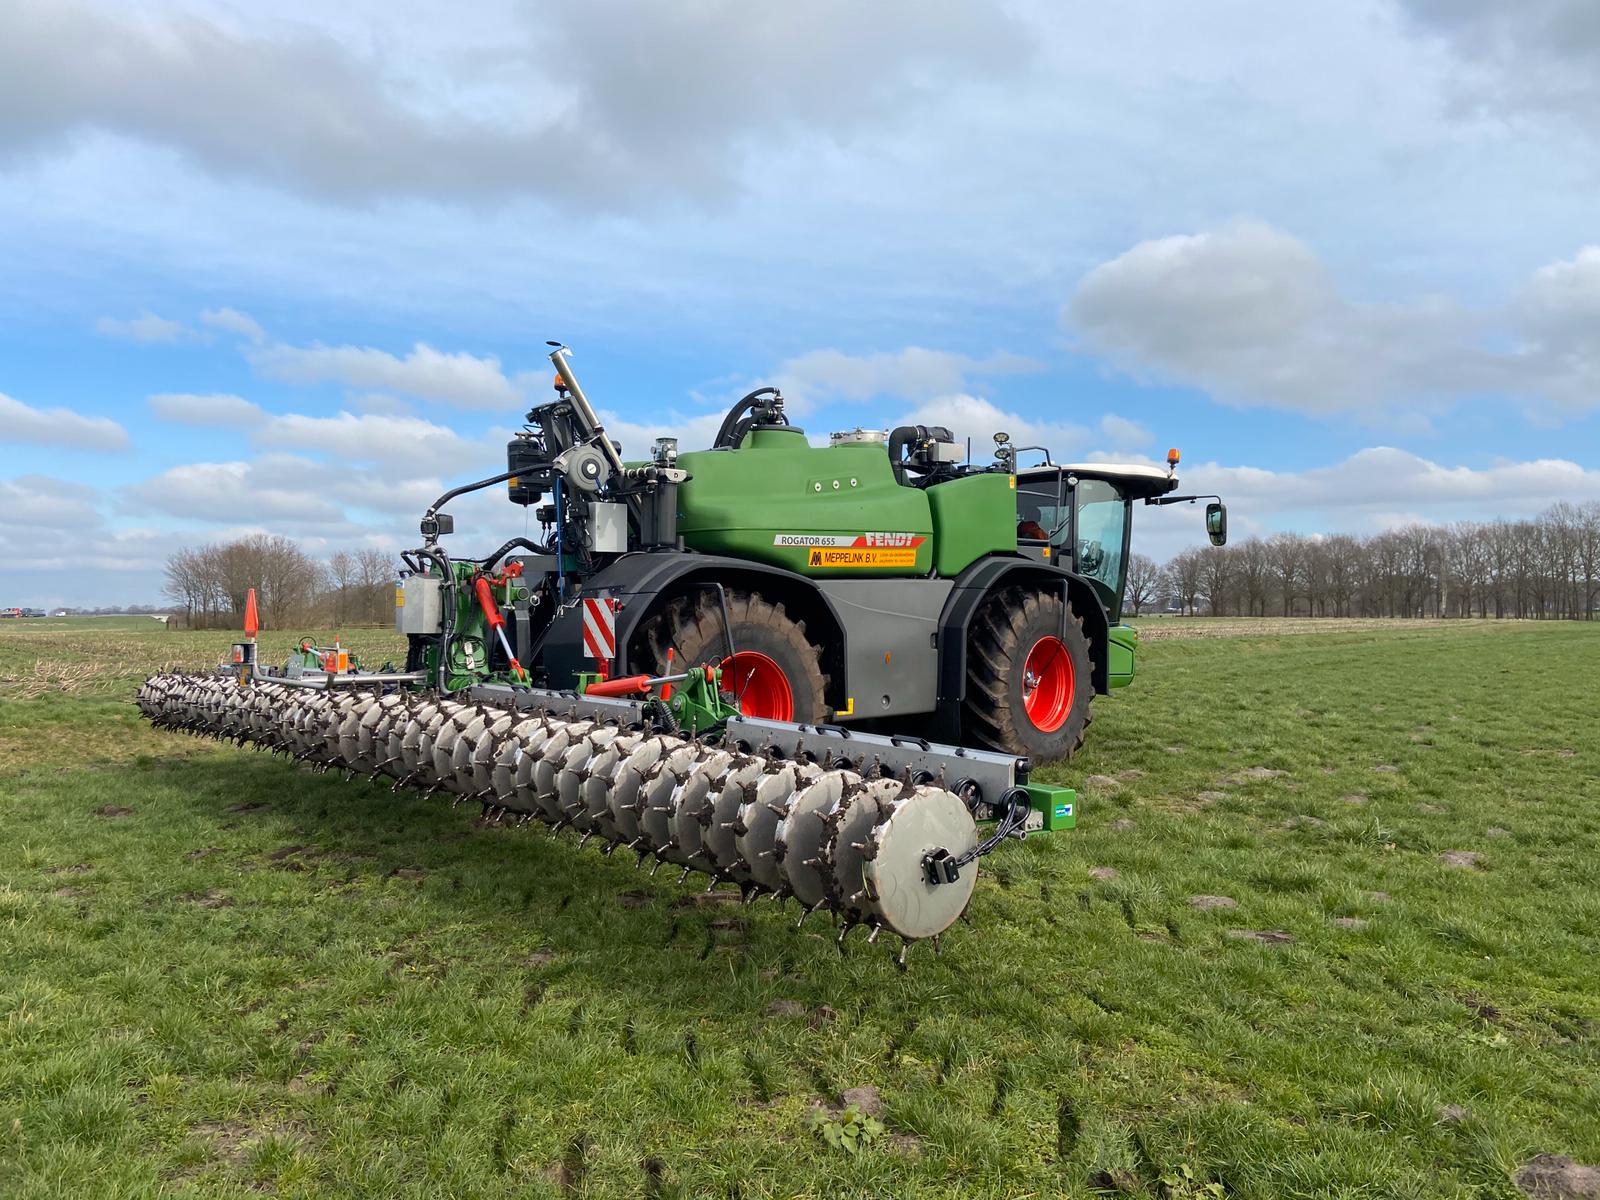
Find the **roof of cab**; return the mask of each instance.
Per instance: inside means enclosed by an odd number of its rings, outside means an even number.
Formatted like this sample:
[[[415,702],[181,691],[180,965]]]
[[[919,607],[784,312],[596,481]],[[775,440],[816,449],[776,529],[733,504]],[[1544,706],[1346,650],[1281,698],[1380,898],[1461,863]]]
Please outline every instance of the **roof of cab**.
[[[1128,496],[1136,499],[1165,494],[1178,487],[1177,477],[1163,468],[1144,464],[1082,463],[1028,468],[1017,472],[1019,482],[1053,478],[1059,469],[1082,477],[1102,479],[1119,484]]]

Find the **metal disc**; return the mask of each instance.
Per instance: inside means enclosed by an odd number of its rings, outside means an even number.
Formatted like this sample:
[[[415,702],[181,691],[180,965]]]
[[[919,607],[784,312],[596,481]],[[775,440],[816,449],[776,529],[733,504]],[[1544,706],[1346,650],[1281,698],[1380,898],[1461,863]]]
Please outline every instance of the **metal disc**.
[[[597,751],[587,767],[587,777],[580,782],[579,794],[589,828],[611,841],[621,840],[612,813],[610,797],[623,766],[643,739],[643,735],[635,732],[623,732]]]
[[[640,819],[643,812],[641,789],[647,774],[666,752],[682,743],[658,735],[642,739],[627,757],[620,763],[608,796],[612,823],[618,840],[632,845],[641,835]]]
[[[697,744],[684,743],[669,753],[647,772],[641,787],[641,797],[645,805],[641,815],[641,833],[647,843],[646,849],[655,852],[662,861],[684,863],[685,859],[674,843],[672,820],[677,797],[697,763],[709,753],[706,748]]]
[[[452,756],[452,767],[456,776],[457,785],[463,794],[475,796],[493,802],[493,784],[492,769],[501,736],[517,717],[515,713],[487,707],[483,711],[481,724],[477,722],[467,728],[467,735],[458,741]]]
[[[512,801],[506,803],[505,792],[497,774],[497,791],[504,806],[517,812],[542,816],[536,789],[535,772],[544,744],[554,733],[554,723],[546,717],[538,717],[520,723],[513,728],[508,740],[512,743],[509,752],[502,750],[500,766],[508,770]]]
[[[766,758],[753,755],[735,758],[719,788],[714,788],[710,809],[710,824],[705,828],[703,840],[712,868],[742,885],[752,878],[736,846],[736,832],[739,827],[738,817],[743,805],[754,796],[756,782],[770,763]]]
[[[677,860],[701,870],[709,869],[710,863],[704,840],[710,817],[711,796],[719,779],[726,773],[734,758],[730,752],[718,750],[712,753],[695,767],[681,786],[674,790],[671,827],[676,847],[682,857]]]
[[[556,787],[556,777],[571,746],[598,725],[590,720],[566,721],[551,719],[550,733],[539,752],[532,767],[532,790],[543,819],[554,825],[558,825],[564,820]]]
[[[580,832],[588,832],[592,828],[586,803],[581,790],[593,769],[596,758],[617,739],[621,732],[617,726],[603,725],[590,730],[583,738],[572,743],[556,776],[557,802],[564,817]]]
[[[895,804],[891,813],[871,832],[871,847],[863,867],[867,895],[862,909],[886,929],[910,940],[938,935],[955,922],[968,905],[979,873],[976,861],[963,868],[957,881],[935,885],[927,883],[922,860],[930,850],[943,848],[958,856],[977,846],[977,827],[963,800],[945,789],[925,786]]]
[[[894,803],[906,791],[906,785],[895,779],[874,779],[845,790],[828,818],[829,834],[823,846],[823,873],[827,881],[831,906],[846,917],[862,922],[870,917],[865,907],[868,895],[863,875],[864,853],[870,845],[870,836],[877,824],[892,812]]]
[[[826,770],[798,791],[775,832],[774,849],[783,876],[791,892],[803,906],[811,907],[829,899],[824,877],[819,871],[824,842],[830,831],[826,818],[848,785],[862,782],[855,772]]]
[[[770,891],[779,891],[783,885],[783,877],[777,862],[774,844],[779,821],[787,812],[797,790],[821,773],[814,764],[784,760],[769,760],[767,770],[755,784],[753,797],[747,799],[739,811],[739,827],[735,832],[735,847],[748,869],[753,882]]]

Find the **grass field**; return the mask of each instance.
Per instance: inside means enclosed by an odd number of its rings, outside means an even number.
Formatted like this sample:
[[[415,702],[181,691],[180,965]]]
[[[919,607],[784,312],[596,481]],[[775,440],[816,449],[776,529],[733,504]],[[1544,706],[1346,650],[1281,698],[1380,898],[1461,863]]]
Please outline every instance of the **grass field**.
[[[947,1196],[1360,1197],[1516,1196],[1517,1167],[1540,1152],[1600,1162],[1600,751],[1594,733],[1600,625],[1365,626],[1324,633],[1170,623],[1145,649],[1135,687],[1099,703],[1087,750],[1060,777],[1085,789],[1080,829],[1004,848],[988,859],[967,924],[901,974],[882,947],[840,953],[821,919],[799,931],[777,908],[715,902],[535,831],[474,827],[472,813],[141,725],[128,696],[152,668],[213,661],[230,636],[75,623],[0,625],[0,835],[0,1195],[11,1197]],[[810,1113],[858,1087],[886,1129],[853,1156],[817,1136]],[[388,654],[388,634],[359,638]]]

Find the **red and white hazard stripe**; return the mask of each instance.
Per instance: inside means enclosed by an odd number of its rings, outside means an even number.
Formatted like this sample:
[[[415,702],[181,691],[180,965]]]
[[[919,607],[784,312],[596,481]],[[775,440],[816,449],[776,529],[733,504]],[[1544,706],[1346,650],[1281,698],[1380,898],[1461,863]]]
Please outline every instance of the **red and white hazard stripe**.
[[[607,663],[616,656],[615,601],[610,598],[585,599],[583,603],[583,638],[585,652],[588,656]]]

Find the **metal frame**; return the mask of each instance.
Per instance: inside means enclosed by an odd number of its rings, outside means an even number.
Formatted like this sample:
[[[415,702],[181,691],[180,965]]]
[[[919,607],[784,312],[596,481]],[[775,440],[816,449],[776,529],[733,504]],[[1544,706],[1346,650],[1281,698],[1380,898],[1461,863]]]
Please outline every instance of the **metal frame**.
[[[297,675],[283,674],[257,669],[251,675],[254,682],[279,684],[284,686],[320,690],[339,688],[368,688],[395,685],[409,686],[430,683],[425,672],[387,672],[341,673],[318,671],[307,671]]]
[[[848,758],[855,768],[864,770],[876,765],[892,775],[908,771],[915,777],[922,773],[972,802],[997,804],[1008,789],[1025,785],[1031,767],[1028,759],[1005,754],[935,743],[917,737],[863,733],[836,725],[811,725],[739,716],[727,720],[724,734],[740,746],[753,750],[769,747],[788,757],[807,756],[814,758],[830,757],[835,764]]]
[[[906,773],[939,782],[971,803],[998,805],[1009,789],[1026,785],[1031,767],[1027,758],[936,743],[912,736],[869,734],[834,725],[810,725],[734,715],[725,722],[723,736],[729,743],[749,751],[769,748],[784,757],[806,757],[839,765],[847,759],[853,769],[866,771],[876,767],[890,775]],[[467,689],[464,695],[474,700],[571,719],[612,721],[622,725],[641,724],[648,718],[644,700],[598,697],[501,684],[483,684]]]

